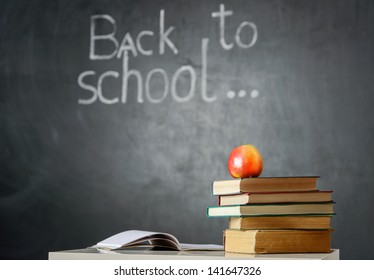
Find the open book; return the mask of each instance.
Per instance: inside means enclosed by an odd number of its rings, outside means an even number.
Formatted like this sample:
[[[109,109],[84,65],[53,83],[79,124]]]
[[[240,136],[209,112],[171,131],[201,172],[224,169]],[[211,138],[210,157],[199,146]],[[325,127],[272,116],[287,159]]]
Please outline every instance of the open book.
[[[175,236],[168,233],[155,232],[138,230],[128,230],[130,231],[125,231],[112,236],[100,242],[93,246],[94,248],[110,250],[123,249],[134,247],[140,247],[149,246],[155,248],[165,248],[165,249],[182,251],[193,250],[209,251],[214,250],[223,250],[223,245],[207,244],[188,244],[180,243]]]

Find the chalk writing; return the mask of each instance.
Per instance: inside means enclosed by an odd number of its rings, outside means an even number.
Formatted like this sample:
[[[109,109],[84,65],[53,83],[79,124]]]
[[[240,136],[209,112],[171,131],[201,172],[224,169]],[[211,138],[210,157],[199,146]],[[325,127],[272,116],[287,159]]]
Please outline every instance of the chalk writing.
[[[206,37],[201,39],[201,70],[197,71],[193,65],[182,65],[173,73],[168,73],[162,67],[154,68],[147,73],[143,73],[136,69],[130,69],[130,58],[135,59],[139,56],[152,56],[156,52],[160,55],[164,55],[167,51],[176,56],[180,53],[178,47],[172,36],[176,31],[175,26],[166,25],[166,12],[161,8],[159,15],[158,32],[150,30],[143,30],[134,35],[129,32],[125,33],[121,41],[117,39],[117,22],[112,16],[105,14],[91,16],[90,25],[89,59],[95,61],[117,59],[122,61],[122,72],[112,70],[101,73],[91,70],[84,71],[79,74],[77,80],[79,87],[84,90],[83,96],[78,99],[78,104],[87,105],[97,102],[109,105],[118,103],[127,104],[129,94],[135,95],[137,104],[147,102],[154,104],[160,103],[169,96],[177,103],[187,102],[195,97],[198,92],[196,85],[199,77],[201,86],[199,94],[202,100],[208,103],[213,102],[219,99],[217,93],[208,93],[207,85],[208,73],[208,56],[210,39]],[[234,15],[233,11],[226,9],[224,4],[219,4],[219,10],[210,13],[214,23],[218,18],[219,30],[219,43],[224,50],[229,51],[236,47],[243,49],[250,49],[256,44],[258,37],[258,31],[255,23],[248,21],[241,22],[236,29],[235,33],[231,38],[226,33],[226,24],[229,18]],[[108,83],[114,79],[120,79],[121,83],[120,96],[108,98],[103,90],[103,83]],[[243,98],[247,97],[247,91],[243,89],[236,92],[232,90],[227,92],[226,97],[232,100],[236,97]],[[143,42],[150,39],[158,41],[157,50],[144,47]],[[109,26],[109,30],[104,34],[100,34],[97,27],[99,23]],[[161,90],[159,86],[155,92],[150,85],[155,81],[162,82]],[[135,81],[136,90],[129,92],[129,78]],[[259,96],[258,89],[253,89],[250,93],[250,97],[255,98]],[[182,77],[187,88],[181,89],[177,86]],[[105,43],[111,47],[105,49],[97,47],[99,43]],[[242,35],[246,31],[248,41],[244,41]],[[91,83],[97,79],[96,85]]]

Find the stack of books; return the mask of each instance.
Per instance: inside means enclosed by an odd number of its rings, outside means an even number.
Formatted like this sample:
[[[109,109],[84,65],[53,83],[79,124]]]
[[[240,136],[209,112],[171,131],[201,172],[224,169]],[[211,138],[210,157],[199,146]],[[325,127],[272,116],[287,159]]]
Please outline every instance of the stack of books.
[[[224,247],[226,252],[259,254],[266,253],[319,253],[331,251],[331,219],[334,214],[332,195],[332,191],[322,191],[317,189],[317,182],[318,176],[306,176],[302,177],[264,177],[219,181],[214,181],[212,187],[212,194],[218,198],[218,206],[208,206],[207,211],[207,217],[229,217],[229,228],[224,231]]]

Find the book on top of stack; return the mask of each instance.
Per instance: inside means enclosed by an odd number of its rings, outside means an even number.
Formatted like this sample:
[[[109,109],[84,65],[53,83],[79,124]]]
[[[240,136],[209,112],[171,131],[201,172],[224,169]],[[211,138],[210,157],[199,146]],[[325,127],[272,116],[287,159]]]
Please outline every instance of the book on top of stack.
[[[317,189],[317,180],[320,176],[299,176],[295,177],[263,177],[216,181],[212,185],[212,195],[217,196],[218,206],[207,206],[207,217],[224,217],[229,218],[229,227],[224,232],[224,246],[226,252],[259,254],[266,253],[319,253],[331,251],[331,217],[335,215],[333,207],[332,191],[322,191]]]
[[[317,180],[320,176],[299,176],[295,177],[258,177],[239,179],[216,181],[212,182],[212,194],[216,195],[235,194],[249,192],[286,192],[303,191],[307,191],[316,190],[316,186]]]

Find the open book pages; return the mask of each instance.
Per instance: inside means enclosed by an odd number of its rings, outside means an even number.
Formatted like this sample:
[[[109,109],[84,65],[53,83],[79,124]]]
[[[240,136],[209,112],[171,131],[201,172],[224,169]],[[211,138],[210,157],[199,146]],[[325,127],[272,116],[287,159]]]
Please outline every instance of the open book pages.
[[[133,247],[137,247],[148,246],[158,248],[163,248],[173,250],[183,251],[190,250],[199,250],[203,251],[210,250],[223,250],[223,245],[207,244],[192,244],[180,243],[176,237],[168,233],[155,232],[138,230],[128,230],[130,231],[125,231],[112,236],[100,242],[91,247],[110,250],[123,249]]]

